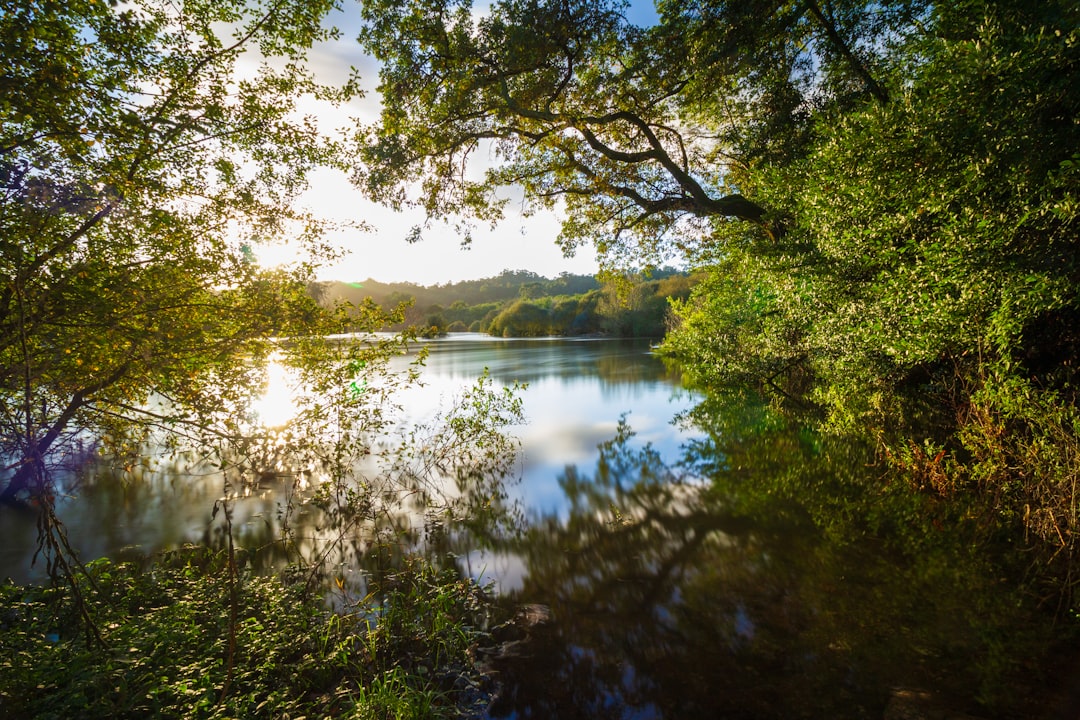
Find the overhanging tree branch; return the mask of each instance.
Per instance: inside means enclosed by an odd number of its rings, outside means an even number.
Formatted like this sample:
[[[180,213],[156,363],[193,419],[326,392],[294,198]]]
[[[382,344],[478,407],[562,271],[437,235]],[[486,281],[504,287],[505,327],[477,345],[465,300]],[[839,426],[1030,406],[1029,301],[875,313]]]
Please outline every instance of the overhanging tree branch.
[[[888,104],[889,100],[888,92],[872,75],[866,66],[841,35],[835,23],[824,14],[817,0],[806,0],[806,6],[824,32],[829,42],[845,59],[853,71],[857,74],[873,97],[882,105]]]

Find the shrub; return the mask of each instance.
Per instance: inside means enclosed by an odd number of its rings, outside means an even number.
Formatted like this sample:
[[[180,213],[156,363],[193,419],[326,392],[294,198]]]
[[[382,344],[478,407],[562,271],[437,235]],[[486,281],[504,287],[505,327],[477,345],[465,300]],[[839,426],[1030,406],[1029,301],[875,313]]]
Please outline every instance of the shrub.
[[[474,712],[484,699],[467,647],[480,634],[485,608],[478,588],[452,573],[440,573],[424,562],[410,561],[361,602],[346,599],[342,612],[329,611],[322,596],[276,578],[229,573],[225,555],[201,549],[188,549],[163,555],[147,569],[102,560],[91,563],[82,588],[102,642],[96,642],[77,621],[71,588],[0,586],[0,658],[0,716],[48,718],[243,717],[327,716],[370,717],[456,717]]]

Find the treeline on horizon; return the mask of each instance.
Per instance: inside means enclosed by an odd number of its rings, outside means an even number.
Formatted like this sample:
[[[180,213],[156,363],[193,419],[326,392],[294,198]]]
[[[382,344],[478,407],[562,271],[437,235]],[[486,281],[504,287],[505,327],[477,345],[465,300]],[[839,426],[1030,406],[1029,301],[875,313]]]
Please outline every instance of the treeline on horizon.
[[[360,282],[331,281],[313,285],[312,292],[323,304],[372,302],[386,311],[402,310],[401,321],[383,327],[390,332],[410,328],[427,337],[453,332],[479,332],[501,337],[577,336],[594,334],[618,337],[663,337],[668,328],[671,300],[685,301],[696,281],[689,273],[665,266],[649,273],[622,277],[618,281],[602,282],[594,276],[564,273],[555,278],[547,278],[528,270],[506,270],[494,277],[425,286],[412,283],[385,283],[370,279]]]

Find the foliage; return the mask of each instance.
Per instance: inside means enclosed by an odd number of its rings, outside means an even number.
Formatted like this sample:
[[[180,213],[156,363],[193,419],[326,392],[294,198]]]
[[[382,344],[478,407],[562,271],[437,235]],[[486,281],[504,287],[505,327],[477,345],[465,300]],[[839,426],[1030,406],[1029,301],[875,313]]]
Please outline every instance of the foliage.
[[[500,312],[491,322],[488,329],[489,334],[502,337],[544,337],[552,334],[552,327],[547,309],[534,302],[522,299],[515,302]]]
[[[324,304],[338,298],[359,302],[365,300],[377,303],[387,310],[404,305],[404,320],[387,328],[417,327],[420,334],[431,337],[446,332],[482,332],[501,337],[571,336],[598,333],[620,337],[662,337],[666,329],[670,299],[685,299],[695,279],[672,268],[663,268],[646,274],[633,273],[606,280],[602,286],[594,277],[565,275],[550,280],[524,272],[505,272],[498,277],[423,288],[407,283],[385,285],[369,280],[358,287],[342,283],[327,283],[320,294]]]
[[[857,388],[898,382],[940,362],[974,357],[975,353],[1013,355],[1053,352],[1053,347],[1022,347],[1040,322],[1064,322],[1075,305],[1075,264],[1071,173],[1070,107],[1077,100],[1068,79],[1076,42],[1037,23],[1045,18],[1009,18],[1007,22],[1026,22],[1022,30],[1004,31],[1005,14],[985,16],[968,7],[938,10],[937,25],[962,37],[929,36],[907,50],[923,59],[913,70],[903,65],[895,71],[902,88],[887,105],[870,105],[824,118],[804,159],[762,169],[755,181],[760,192],[789,213],[786,247],[769,251],[756,247],[746,231],[728,225],[718,237],[724,244],[705,258],[716,263],[712,288],[724,281],[746,287],[746,320],[767,324],[749,335],[788,337],[793,352],[761,346],[759,354],[783,364],[796,352],[841,396]],[[720,309],[714,305],[693,321],[705,322]]]
[[[749,197],[739,175],[750,159],[764,154],[758,146],[805,133],[806,108],[837,106],[866,95],[883,102],[888,96],[875,76],[877,62],[904,21],[918,17],[925,3],[913,0],[878,3],[792,3],[786,2],[660,3],[661,25],[647,29],[635,28],[623,18],[624,3],[617,0],[578,0],[562,3],[496,2],[484,16],[471,14],[470,2],[365,2],[361,44],[382,63],[379,88],[384,98],[381,122],[362,131],[364,166],[358,170],[358,182],[371,196],[398,206],[412,202],[438,218],[468,212],[485,221],[498,216],[505,201],[496,191],[505,184],[521,185],[529,202],[541,207],[561,206],[565,216],[560,241],[566,250],[592,240],[606,266],[659,265],[670,252],[698,242],[714,218],[736,218],[760,225],[772,238],[783,232],[774,210]],[[489,147],[500,161],[479,181],[465,173],[468,157]],[[416,179],[422,186],[418,198],[408,193]]]
[[[1038,541],[1042,549],[1041,556],[1065,578],[1063,587],[1047,589],[1050,595],[1058,594],[1064,600],[1077,597],[1076,563],[1080,555],[1080,525],[1078,487],[1080,480],[1080,412],[1074,403],[1062,401],[1061,394],[1010,374],[986,370],[977,387],[967,393],[969,399],[958,420],[958,442],[968,461],[952,468],[944,478],[948,484],[938,490],[948,496],[968,483],[994,501],[994,506],[1004,523],[1022,529],[1026,536]]]
[[[387,327],[392,330],[423,324],[425,316],[437,312],[449,323],[460,321],[468,326],[477,321],[486,326],[490,318],[485,319],[488,314],[499,310],[528,291],[531,299],[569,295],[582,295],[599,288],[601,284],[592,276],[564,274],[550,280],[528,271],[505,271],[494,277],[448,283],[443,285],[421,286],[410,283],[382,283],[369,279],[361,283],[326,283],[321,286],[322,303],[327,304],[340,300],[358,304],[369,298],[388,311],[405,305],[405,317],[401,322]]]
[[[476,20],[465,3],[365,3],[362,45],[382,62],[380,90],[386,100],[380,124],[363,130],[365,166],[357,173],[360,184],[371,196],[398,206],[408,202],[407,186],[420,176],[424,189],[419,203],[434,217],[468,212],[485,221],[499,216],[505,202],[494,190],[502,184],[523,185],[530,201],[544,207],[562,201],[567,210],[561,241],[568,251],[598,227],[613,227],[616,239],[625,231],[647,238],[675,219],[696,210],[760,217],[760,209],[737,194],[724,195],[713,183],[703,183],[689,173],[685,163],[688,152],[698,156],[693,142],[684,142],[665,120],[667,89],[657,78],[664,66],[642,62],[633,53],[641,44],[642,32],[623,22],[620,2],[574,2],[557,4],[508,2],[493,4],[490,14]],[[460,172],[472,153],[489,145],[505,163],[490,169],[480,183]]]
[[[790,291],[797,281],[780,273],[770,272],[770,264],[750,255],[732,253],[702,273],[703,278],[690,297],[674,303],[675,331],[665,338],[663,352],[679,358],[686,366],[689,380],[702,388],[769,387],[786,398],[798,398],[805,390],[807,372],[803,372],[811,355],[805,339],[808,317],[791,317],[791,311],[781,300],[781,291]]]
[[[959,16],[982,8],[939,9],[939,32],[963,33],[959,39],[938,35],[913,48],[928,59],[907,74],[908,87],[887,106],[849,113],[820,131],[821,139],[805,162],[783,172],[787,202],[811,251],[805,254],[800,286],[781,295],[788,307],[826,308],[807,325],[818,372],[837,394],[849,393],[853,386],[901,383],[946,361],[971,366],[978,355],[1026,362],[1037,373],[1045,362],[1055,367],[1071,349],[1045,341],[1037,343],[1036,328],[1047,323],[1069,325],[1077,310],[1076,213],[1065,210],[1077,188],[1061,174],[1080,137],[1070,121],[1080,101],[1068,76],[1077,56],[1077,41],[1038,24],[1054,16],[1016,17],[991,7],[969,20]],[[843,342],[842,351],[825,352]]]
[[[352,97],[356,89],[320,86],[303,67],[307,47],[336,33],[320,24],[331,2],[215,3],[141,1],[122,4],[87,1],[57,3],[43,0],[8,7],[0,20],[3,98],[0,102],[0,274],[5,278],[0,296],[0,453],[9,472],[3,499],[46,492],[48,470],[72,450],[75,437],[110,439],[116,451],[136,445],[150,426],[160,422],[183,429],[235,403],[256,377],[242,360],[266,356],[270,338],[298,331],[321,332],[338,325],[310,300],[305,281],[307,268],[263,272],[252,261],[250,243],[290,237],[322,254],[317,242],[324,224],[292,206],[314,167],[332,166],[346,155],[299,112],[302,96],[335,103]],[[151,396],[169,408],[157,416],[146,409]]]
[[[486,611],[480,588],[421,562],[408,564],[365,597],[334,613],[325,609],[323,599],[300,586],[244,573],[231,586],[227,556],[190,548],[164,554],[146,569],[100,561],[91,564],[87,590],[104,644],[85,643],[72,611],[70,589],[0,586],[3,623],[0,628],[4,672],[0,674],[0,713],[7,717],[133,718],[138,717],[234,717],[273,718],[304,715],[367,718],[419,718],[456,717],[473,712],[485,696],[468,651],[486,624]]]
[[[599,299],[596,311],[602,333],[616,337],[663,337],[667,329],[671,304],[686,299],[696,279],[685,275],[652,280],[647,277],[633,276],[618,278],[606,284]]]

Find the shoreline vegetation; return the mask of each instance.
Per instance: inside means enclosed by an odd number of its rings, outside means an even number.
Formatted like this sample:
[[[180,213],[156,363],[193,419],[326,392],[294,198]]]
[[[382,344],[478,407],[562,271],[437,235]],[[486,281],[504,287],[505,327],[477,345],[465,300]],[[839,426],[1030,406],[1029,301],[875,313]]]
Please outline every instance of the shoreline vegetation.
[[[424,353],[402,374],[388,369],[414,337],[464,329],[506,337],[596,333],[663,338],[659,348],[707,398],[698,420],[722,425],[725,395],[760,391],[769,417],[748,434],[767,438],[777,422],[799,422],[809,447],[820,437],[855,437],[875,448],[873,493],[904,493],[917,517],[897,513],[865,531],[905,539],[933,507],[970,530],[973,554],[1013,570],[996,578],[1053,636],[1007,658],[1037,685],[1076,662],[1080,617],[1080,9],[1075,0],[657,1],[655,24],[637,27],[620,0],[496,1],[483,14],[456,0],[369,0],[347,7],[360,47],[378,67],[379,117],[332,135],[306,115],[310,99],[346,112],[365,93],[357,70],[336,85],[316,75],[314,53],[343,34],[325,20],[340,8],[336,1],[23,0],[0,18],[0,434],[1,499],[36,511],[47,587],[0,586],[0,716],[221,717],[346,713],[358,717],[424,717],[475,712],[486,696],[473,651],[488,627],[480,590],[400,551],[461,521],[509,531],[517,521],[502,485],[516,451],[505,430],[523,419],[515,388],[494,389],[486,376],[434,425],[406,430],[370,476],[355,470],[395,424],[393,391],[417,382]],[[590,243],[610,284],[510,271],[480,287],[401,288],[314,284],[313,267],[336,256],[324,240],[339,226],[303,208],[302,199],[325,170],[344,174],[367,200],[454,223],[467,245],[470,227],[503,219],[509,186],[526,214],[552,210],[562,223],[556,241],[566,253]],[[217,546],[162,555],[147,570],[105,560],[83,564],[54,513],[59,476],[90,447],[126,474],[156,461],[143,452],[153,442],[172,455],[190,454],[224,476]],[[295,576],[249,575],[232,533],[230,497],[279,472],[308,481],[333,537],[317,548],[285,524],[278,542],[294,560]],[[251,416],[272,359],[299,376],[296,415],[281,427],[263,427]],[[394,558],[370,588],[349,588],[333,570],[389,547]],[[271,239],[296,242],[312,261],[285,268],[260,268],[251,245]],[[963,705],[990,716],[1010,717],[992,692],[973,691]],[[328,335],[405,328],[373,343],[324,342]],[[321,603],[336,588],[353,612],[331,612]],[[985,644],[1004,648],[1016,637],[1001,629]],[[825,511],[812,519],[826,537],[834,523]],[[689,275],[658,270],[671,260],[687,263]],[[452,478],[457,493],[439,493],[434,478]],[[620,275],[620,268],[652,268],[653,275]],[[781,651],[765,663],[783,669]]]
[[[551,280],[526,270],[506,270],[494,277],[424,287],[409,283],[383,283],[370,279],[363,282],[326,282],[311,284],[311,294],[323,304],[346,303],[357,305],[370,301],[387,313],[400,312],[401,319],[382,328],[387,331],[409,330],[427,338],[451,332],[479,332],[499,337],[596,336],[662,338],[670,325],[672,301],[686,301],[696,280],[690,273],[667,267],[644,273],[624,274],[603,283],[595,277],[565,273]]]
[[[475,649],[490,639],[492,608],[482,589],[449,570],[440,570],[416,557],[375,580],[361,598],[337,587],[336,609],[327,608],[326,598],[301,582],[290,582],[235,567],[228,553],[192,546],[161,553],[146,567],[102,559],[89,564],[75,586],[25,587],[0,583],[0,649],[4,658],[0,683],[0,718],[130,718],[165,717],[236,718],[328,717],[421,719],[476,717],[491,699],[492,685],[476,665]],[[78,606],[93,605],[93,626],[78,615]]]

